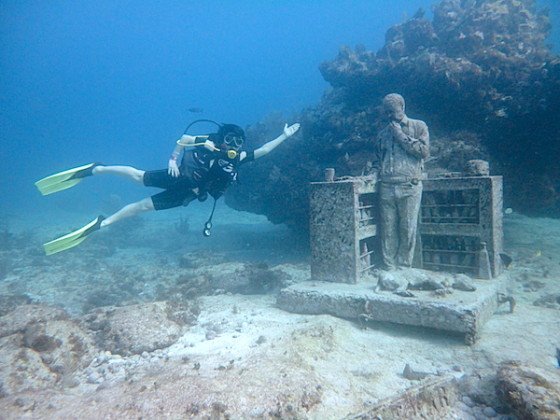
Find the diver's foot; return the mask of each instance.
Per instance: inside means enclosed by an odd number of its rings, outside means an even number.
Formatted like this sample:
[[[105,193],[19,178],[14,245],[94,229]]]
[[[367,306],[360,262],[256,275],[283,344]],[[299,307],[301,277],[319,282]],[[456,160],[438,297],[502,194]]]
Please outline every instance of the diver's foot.
[[[86,168],[76,172],[72,177],[72,179],[84,178],[90,176],[94,175],[94,169],[102,164],[98,162],[96,162],[87,167]]]

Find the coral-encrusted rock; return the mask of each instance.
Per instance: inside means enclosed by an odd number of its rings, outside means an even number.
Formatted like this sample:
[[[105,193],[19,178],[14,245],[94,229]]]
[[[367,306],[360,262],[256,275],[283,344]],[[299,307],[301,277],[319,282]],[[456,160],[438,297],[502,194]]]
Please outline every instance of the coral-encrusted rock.
[[[40,353],[42,361],[48,366],[50,370],[62,376],[68,376],[77,370],[83,369],[89,365],[98,352],[92,337],[82,330],[75,322],[68,320],[53,320],[45,322],[41,322],[27,325],[23,333],[23,345],[28,348]]]
[[[111,307],[99,308],[87,314],[82,319],[84,324],[87,328],[96,332],[101,346],[105,350],[124,355],[139,354],[167,347],[175,343],[179,338],[181,331],[181,319],[187,319],[180,316],[180,312],[172,304],[165,302],[150,303],[120,307]]]
[[[35,390],[52,387],[54,385],[65,387],[76,385],[77,381],[74,377],[74,373],[88,366],[98,352],[92,338],[74,322],[67,319],[67,314],[62,310],[45,306],[31,305],[21,305],[10,313],[0,318],[0,365],[0,377],[3,378],[0,393],[9,394],[26,390]]]
[[[497,390],[499,395],[508,405],[512,406],[519,418],[529,420],[555,420],[560,419],[560,376],[556,369],[545,370],[534,367],[526,366],[519,362],[506,362],[499,367]]]
[[[41,354],[33,350],[22,346],[23,338],[23,334],[20,333],[0,338],[0,376],[2,380],[0,384],[0,397],[27,390],[36,390],[54,387],[60,377],[49,368],[41,359]]]
[[[0,318],[0,337],[7,336],[18,332],[22,332],[29,323],[33,324],[39,322],[44,322],[54,320],[63,320],[68,318],[68,314],[62,309],[41,305],[21,305],[16,307],[13,311],[1,317]]]
[[[322,180],[323,168],[335,167],[337,176],[358,175],[367,172],[372,156],[373,143],[383,121],[378,110],[383,95],[393,92],[404,94],[409,116],[426,121],[431,131],[431,158],[426,162],[429,172],[462,171],[468,159],[489,159],[493,174],[505,175],[505,198],[509,206],[528,213],[560,216],[560,153],[557,140],[560,136],[560,60],[545,43],[551,27],[546,12],[537,11],[535,0],[484,0],[476,1],[444,0],[434,6],[434,21],[425,20],[422,13],[388,29],[384,46],[376,54],[360,46],[353,49],[342,46],[336,59],[320,64],[320,72],[332,87],[316,107],[305,110],[294,118],[302,122],[302,131],[268,157],[245,167],[240,173],[241,183],[228,191],[226,198],[228,204],[238,209],[266,215],[272,223],[285,223],[296,229],[307,230],[308,204],[307,186],[309,182]],[[247,129],[249,147],[256,147],[281,132],[283,121],[269,119]]]

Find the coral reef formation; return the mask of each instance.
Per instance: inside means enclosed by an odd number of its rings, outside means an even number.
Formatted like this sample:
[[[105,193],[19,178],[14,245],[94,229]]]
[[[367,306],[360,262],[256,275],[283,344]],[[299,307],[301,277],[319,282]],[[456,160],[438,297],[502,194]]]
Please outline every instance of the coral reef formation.
[[[433,20],[428,20],[421,9],[411,18],[388,29],[384,46],[375,54],[361,45],[354,48],[342,47],[336,59],[320,64],[320,72],[332,87],[315,107],[304,110],[297,117],[303,124],[303,139],[287,142],[278,153],[246,169],[241,186],[228,196],[228,203],[236,208],[264,214],[274,223],[284,223],[297,228],[306,227],[307,214],[307,182],[321,180],[324,167],[335,167],[337,176],[356,175],[367,172],[371,148],[381,121],[378,104],[385,93],[398,92],[405,96],[410,115],[426,121],[432,130],[432,148],[428,168],[432,173],[463,170],[466,160],[483,158],[490,161],[492,173],[505,175],[506,203],[528,214],[560,215],[560,164],[558,147],[560,134],[560,60],[545,43],[551,26],[546,11],[538,11],[534,0],[444,0],[433,6]],[[280,126],[279,117],[272,116],[247,130],[250,138],[264,138]]]

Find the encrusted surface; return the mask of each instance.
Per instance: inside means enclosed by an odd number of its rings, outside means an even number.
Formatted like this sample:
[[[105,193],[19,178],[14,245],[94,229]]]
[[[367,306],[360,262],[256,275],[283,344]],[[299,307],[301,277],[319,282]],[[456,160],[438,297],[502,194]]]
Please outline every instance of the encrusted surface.
[[[307,282],[294,285],[282,290],[277,301],[279,308],[295,313],[314,314],[329,314],[344,318],[351,318],[372,321],[379,321],[432,328],[464,335],[468,345],[474,343],[483,325],[491,316],[498,306],[497,296],[501,287],[501,281],[476,281],[476,292],[455,291],[451,294],[438,296],[429,291],[417,291],[414,297],[402,297],[389,292],[375,292],[373,283],[362,283],[353,285],[325,282]]]
[[[400,395],[383,401],[365,412],[356,415],[348,416],[346,420],[391,420],[408,419],[408,420],[429,418],[433,420],[455,418],[450,416],[454,407],[460,399],[457,384],[454,378],[449,376],[440,378],[433,379],[428,382],[409,389]]]
[[[355,283],[366,276],[371,263],[365,264],[360,255],[367,252],[366,241],[376,236],[376,227],[374,218],[369,218],[366,212],[370,207],[375,210],[375,201],[371,198],[376,190],[376,185],[371,179],[358,177],[341,181],[324,183],[312,183],[310,193],[310,222],[311,262],[312,277],[319,280],[351,283]],[[368,196],[368,209],[364,209],[364,196]]]

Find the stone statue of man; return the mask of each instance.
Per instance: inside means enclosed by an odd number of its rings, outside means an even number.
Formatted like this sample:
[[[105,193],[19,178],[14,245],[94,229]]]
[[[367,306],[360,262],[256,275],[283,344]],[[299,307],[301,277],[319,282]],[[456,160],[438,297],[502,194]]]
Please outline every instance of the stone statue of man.
[[[377,171],[379,181],[381,242],[384,268],[389,270],[398,267],[410,267],[413,259],[416,236],[418,216],[421,201],[424,160],[429,154],[429,133],[427,125],[422,121],[408,118],[405,113],[405,100],[400,94],[392,93],[383,98],[383,107],[388,119],[388,124],[379,134],[374,147],[375,157],[373,162],[373,172]]]

